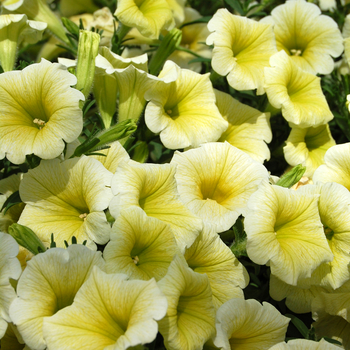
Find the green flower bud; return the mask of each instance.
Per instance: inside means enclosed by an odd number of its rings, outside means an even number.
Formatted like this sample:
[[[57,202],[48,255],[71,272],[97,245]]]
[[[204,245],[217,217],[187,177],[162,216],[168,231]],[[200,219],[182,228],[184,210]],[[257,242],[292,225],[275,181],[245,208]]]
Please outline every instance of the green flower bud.
[[[76,72],[77,80],[77,84],[75,88],[80,91],[84,94],[86,99],[89,94],[93,84],[95,69],[95,59],[98,53],[99,46],[100,40],[100,35],[97,33],[85,30],[80,30],[78,49],[77,66]]]
[[[37,253],[45,252],[46,250],[45,246],[43,244],[36,234],[29,228],[16,223],[15,223],[8,227],[8,233],[16,240],[18,244],[27,249],[35,255],[39,254]]]
[[[180,45],[182,38],[182,31],[176,28],[175,28],[170,31],[167,34],[163,39],[154,56],[153,56],[149,66],[149,72],[154,75],[157,75],[163,66],[168,57],[175,51],[177,46]]]

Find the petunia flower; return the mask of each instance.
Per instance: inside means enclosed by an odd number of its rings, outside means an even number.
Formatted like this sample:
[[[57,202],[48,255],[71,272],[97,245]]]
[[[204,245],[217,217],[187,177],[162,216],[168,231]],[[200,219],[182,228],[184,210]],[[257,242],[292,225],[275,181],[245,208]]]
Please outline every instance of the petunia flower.
[[[128,280],[128,276],[121,274],[106,274],[95,266],[90,276],[80,289],[77,294],[72,305],[61,310],[52,317],[44,319],[43,332],[48,348],[77,350],[130,349],[138,345],[152,342],[156,337],[158,330],[157,320],[163,319],[167,309],[167,300],[158,287],[154,279],[148,281],[134,280]]]
[[[92,13],[97,10],[99,9],[93,1],[94,0],[76,0],[72,1],[66,0],[61,0],[60,3],[59,9],[63,17],[70,17],[77,14],[84,12],[85,13]],[[85,25],[84,28],[86,28]]]
[[[109,208],[112,216],[116,219],[123,209],[127,209],[131,206],[137,206],[142,208],[147,215],[158,219],[170,225],[176,238],[177,243],[182,250],[192,244],[202,228],[202,220],[192,213],[180,200],[176,185],[175,176],[175,165],[171,164],[142,164],[132,161],[120,164],[112,180],[112,191],[115,197],[111,200]]]
[[[310,340],[304,339],[292,339],[294,340],[289,340],[288,343],[283,342],[275,345],[268,350],[339,350],[339,347],[328,342],[324,339],[322,339],[318,342]]]
[[[130,206],[127,210],[123,210],[114,223],[111,235],[110,240],[104,250],[104,258],[106,262],[106,273],[123,273],[127,275],[132,279],[150,280],[153,276],[157,281],[166,275],[169,266],[178,250],[175,238],[171,230],[169,225],[155,218],[146,215],[142,208]]]
[[[111,144],[109,148],[100,150],[97,152],[104,155],[96,155],[90,156],[96,159],[103,164],[105,168],[111,172],[113,174],[115,173],[120,162],[125,161],[129,161],[130,157],[123,146],[121,145],[119,141],[116,141]]]
[[[301,128],[314,127],[324,124],[330,121],[333,117],[321,88],[319,78],[312,74],[304,71],[282,50],[271,57],[270,62],[271,67],[265,69],[265,88],[270,104],[277,109],[281,108],[283,117],[289,122]]]
[[[350,159],[349,155],[350,149],[350,143],[346,143],[344,144],[336,145],[330,148],[326,153],[324,157],[324,164],[318,167],[315,172],[313,178],[314,182],[318,181],[323,182],[337,182],[345,187],[350,191]]]
[[[0,62],[4,71],[11,71],[15,64],[15,60],[18,47],[25,38],[27,43],[33,44],[41,40],[43,32],[46,28],[47,24],[43,22],[33,21],[28,20],[26,15],[22,14],[20,15],[7,14],[3,15],[0,15]]]
[[[0,123],[0,152],[6,155],[7,159],[16,164],[24,163],[25,156],[33,153],[43,159],[51,159],[60,155],[64,149],[65,143],[74,141],[81,133],[83,124],[82,117],[82,112],[79,106],[79,101],[85,99],[81,92],[70,87],[76,83],[76,77],[68,72],[61,64],[51,63],[43,59],[40,63],[30,65],[21,71],[13,71],[0,74],[0,108],[2,113]]]
[[[166,316],[159,322],[159,332],[163,335],[165,347],[172,350],[192,350],[201,349],[205,342],[214,336],[215,332],[215,311],[212,299],[212,294],[208,277],[204,274],[197,273],[188,267],[184,258],[180,255],[176,255],[169,267],[167,275],[157,283],[166,297],[168,302],[168,308]]]
[[[14,174],[6,178],[0,180],[0,207],[2,207],[6,200],[15,192],[19,190],[20,181],[24,178],[22,173],[19,174]],[[12,224],[17,222],[22,212],[24,207],[24,203],[17,203],[9,208],[4,215],[5,209],[0,212],[0,232],[4,232],[8,233],[8,227]]]
[[[107,207],[112,196],[110,185],[112,174],[98,161],[89,157],[83,156],[79,158],[69,159],[61,162],[57,159],[48,161],[42,161],[39,166],[25,174],[20,186],[20,195],[26,206],[20,217],[19,224],[27,226],[33,230],[43,242],[50,242],[51,232],[58,246],[64,247],[64,240],[70,243],[72,235],[76,237],[78,242],[82,244],[85,239],[89,247],[97,249],[94,242],[101,244],[107,243],[111,229],[104,212]]]
[[[253,262],[263,265],[268,263],[271,268],[271,273],[290,285],[297,285],[298,279],[310,277],[312,272],[322,263],[331,261],[333,256],[324,233],[318,210],[318,194],[305,194],[295,191],[263,182],[259,190],[252,194],[248,203],[249,211],[245,218],[244,224],[247,237],[247,254]]]
[[[213,295],[213,303],[216,309],[217,309],[224,303],[230,299],[235,298],[244,298],[242,290],[248,285],[249,277],[245,268],[236,258],[230,249],[224,243],[211,225],[205,224],[203,229],[190,248],[186,249],[184,256],[189,266],[193,271],[204,274],[208,276]]]
[[[165,147],[172,149],[178,149],[191,146],[196,147],[203,143],[207,142],[216,141],[227,128],[228,124],[222,117],[215,103],[215,96],[212,85],[209,78],[209,74],[202,75],[186,69],[181,69],[171,61],[167,61],[159,77],[165,79],[175,68],[179,73],[177,79],[165,86],[161,85],[156,85],[145,93],[145,99],[149,101],[146,107],[145,114],[145,121],[148,128],[155,133],[160,133],[160,138]]]
[[[349,281],[338,289],[329,293],[321,293],[313,300],[312,307],[312,316],[315,321],[312,325],[314,328],[317,337],[328,337],[340,342],[341,342],[344,348],[348,349],[350,345],[350,284]]]
[[[318,205],[320,218],[323,225],[324,232],[328,245],[334,256],[333,260],[329,262],[325,262],[316,268],[312,274],[309,282],[313,285],[320,286],[330,289],[337,289],[350,279],[350,270],[349,266],[350,258],[350,195],[349,191],[341,185],[334,182],[329,182],[324,184],[318,183],[315,185],[302,186],[297,192],[306,195],[319,194],[319,200]]]
[[[38,21],[47,23],[48,29],[58,38],[66,44],[70,45],[65,29],[62,24],[60,20],[50,8],[46,0],[0,0],[0,4],[8,11],[19,14],[23,14],[27,15],[30,20]]]
[[[212,63],[213,70],[221,75],[226,76],[229,84],[236,90],[250,90],[257,89],[258,94],[264,94],[263,83],[264,67],[268,67],[270,57],[277,52],[275,38],[273,32],[272,25],[260,23],[248,18],[234,15],[230,13],[227,9],[219,9],[208,24],[209,31],[213,32],[206,40],[207,45],[214,45]]]
[[[297,127],[293,127],[283,149],[284,155],[287,163],[293,166],[300,164],[304,165],[307,168],[303,176],[312,177],[315,170],[323,163],[324,155],[329,148],[335,145],[335,141],[332,136],[328,124],[324,124],[317,127],[301,128]]]
[[[221,306],[217,312],[216,321],[216,326],[217,332],[214,344],[222,350],[228,350],[232,349],[239,350],[267,350],[272,346],[284,340],[288,325],[290,319],[280,314],[278,310],[269,303],[265,302],[261,305],[256,299],[245,300],[240,298],[230,300]]]
[[[327,289],[319,286],[311,285],[310,278],[300,281],[296,286],[288,284],[282,281],[274,275],[272,273],[270,276],[269,291],[271,297],[275,300],[280,301],[285,299],[285,303],[288,308],[295,313],[308,313],[312,311],[312,303],[315,298],[321,293],[327,291]]]
[[[205,23],[197,23],[182,27],[181,31],[182,33],[182,37],[180,45],[185,48],[190,50],[203,57],[207,58],[211,58],[212,54],[211,48],[205,45],[205,41],[210,33]],[[196,57],[189,52],[179,50],[175,50],[167,59],[174,62],[182,68],[189,69],[194,71],[200,73],[202,66],[202,62],[189,62]],[[184,14],[184,18],[183,23],[188,23],[197,20],[202,17],[198,11],[194,9],[186,6],[183,10]]]
[[[270,158],[270,152],[266,143],[272,142],[272,134],[269,121],[270,117],[270,113],[263,113],[249,106],[239,102],[230,95],[215,89],[216,103],[222,116],[230,123],[227,129],[221,136],[218,141],[222,142],[226,141],[249,155],[254,159],[262,163]]]
[[[106,128],[110,125],[112,118],[116,110],[116,106],[117,96],[119,96],[118,111],[118,121],[122,121],[126,119],[131,119],[138,120],[146,104],[146,100],[144,97],[145,92],[159,84],[162,90],[167,83],[175,80],[177,76],[177,72],[173,70],[163,79],[147,73],[148,69],[147,55],[146,54],[129,59],[116,55],[107,48],[102,48],[99,55],[96,58],[96,68],[94,92],[101,114],[104,123]]]
[[[22,272],[20,264],[17,258],[19,247],[16,241],[8,234],[0,232],[0,340],[5,333],[8,326],[8,322],[11,322],[11,319],[9,315],[9,307],[12,302],[16,297],[16,293],[10,282],[10,278],[11,279],[17,280]]]
[[[42,329],[44,318],[52,316],[58,311],[72,304],[76,293],[87,279],[95,265],[104,268],[104,262],[101,252],[95,252],[82,245],[74,244],[65,249],[61,248],[54,248],[33,257],[28,263],[17,285],[17,297],[11,305],[10,312],[11,319],[18,329],[26,344],[34,349],[46,349],[46,344],[43,335]]]
[[[229,229],[235,222],[239,215],[244,213],[248,199],[252,193],[256,191],[261,181],[268,178],[267,170],[263,165],[254,160],[245,153],[226,142],[224,143],[208,143],[203,145],[199,148],[180,153],[179,151],[175,153],[171,163],[176,165],[176,178],[178,189],[181,199],[185,204],[193,213],[214,226],[217,232],[222,232]]]
[[[170,30],[176,25],[169,5],[166,0],[141,0],[137,1],[133,0],[119,0],[117,8],[114,15],[126,26],[131,27],[135,27],[139,30],[141,34],[152,39],[158,39],[158,38],[162,29]]]
[[[31,350],[24,342],[18,331],[16,327],[13,323],[9,323],[6,332],[0,341],[2,350]]]
[[[278,50],[284,50],[291,58],[298,67],[313,74],[319,73],[323,74],[327,74],[331,73],[334,67],[334,63],[332,57],[339,57],[343,51],[343,40],[337,24],[331,17],[321,14],[320,10],[315,4],[302,0],[289,0],[273,9],[270,16],[263,18],[260,22],[273,24],[274,31]]]

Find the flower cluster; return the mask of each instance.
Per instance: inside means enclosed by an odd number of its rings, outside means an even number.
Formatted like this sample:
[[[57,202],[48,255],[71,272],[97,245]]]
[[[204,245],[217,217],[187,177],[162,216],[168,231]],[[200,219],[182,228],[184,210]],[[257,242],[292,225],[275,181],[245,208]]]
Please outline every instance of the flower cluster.
[[[350,83],[350,15],[345,17],[350,5],[300,0],[291,0],[272,6],[273,0],[256,3],[249,0],[226,1],[227,9],[185,0],[116,0],[94,1],[0,0],[0,348],[5,349],[59,350],[101,349],[208,350],[350,349]]]

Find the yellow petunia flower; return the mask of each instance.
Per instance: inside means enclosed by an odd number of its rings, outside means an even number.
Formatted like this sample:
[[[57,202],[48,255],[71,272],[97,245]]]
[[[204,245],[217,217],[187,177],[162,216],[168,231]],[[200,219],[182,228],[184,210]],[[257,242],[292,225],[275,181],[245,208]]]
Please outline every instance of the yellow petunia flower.
[[[10,278],[11,279],[17,280],[22,272],[20,264],[16,256],[17,256],[19,249],[17,242],[8,234],[0,232],[0,302],[0,340],[5,333],[8,326],[8,322],[11,322],[11,319],[9,315],[9,307],[12,302],[16,297],[16,293],[10,282]]]
[[[171,163],[176,165],[176,179],[181,199],[192,212],[215,227],[216,232],[222,232],[229,229],[235,222],[239,215],[245,212],[246,205],[251,194],[256,191],[261,181],[268,178],[268,174],[266,168],[261,164],[254,160],[245,153],[226,142],[224,143],[208,143],[203,145],[199,148],[180,153],[179,151],[175,153]]]
[[[162,29],[171,30],[175,25],[175,23],[170,6],[166,0],[119,0],[115,14],[119,21],[122,22],[125,26],[132,27],[136,27],[142,35],[154,39],[158,39],[158,38]]]
[[[283,342],[275,345],[268,350],[339,350],[339,347],[328,342],[324,339],[322,339],[318,342],[310,340],[304,339],[292,339],[294,340],[289,340],[288,343]]]
[[[158,330],[157,320],[162,319],[166,313],[167,307],[167,300],[158,287],[154,279],[148,281],[134,280],[128,280],[128,276],[121,274],[106,274],[95,266],[90,276],[80,289],[77,294],[72,305],[61,310],[52,317],[44,319],[43,332],[48,348],[57,349],[67,348],[77,350],[131,349],[138,345],[152,342],[156,337]]]
[[[349,155],[350,149],[350,143],[346,143],[333,146],[327,151],[324,157],[324,164],[318,167],[315,172],[313,178],[314,182],[318,181],[323,182],[336,182],[344,186],[350,191],[350,159]]]
[[[10,312],[11,319],[18,329],[25,342],[30,348],[41,350],[46,348],[46,342],[44,338],[42,326],[45,317],[50,317],[60,310],[72,304],[76,294],[84,282],[86,281],[95,265],[104,268],[105,263],[100,252],[95,252],[80,244],[73,244],[66,249],[60,248],[54,248],[33,257],[28,263],[17,285],[17,297],[11,305]]]
[[[277,109],[281,108],[283,117],[289,122],[301,128],[315,127],[328,122],[334,117],[330,110],[320,85],[320,78],[299,68],[293,60],[282,50],[271,57],[270,62],[271,68],[265,68],[265,88],[270,104]]]
[[[130,157],[125,149],[120,143],[119,141],[116,141],[111,144],[110,144],[108,149],[103,149],[98,151],[98,153],[103,154],[105,155],[98,155],[90,156],[96,159],[103,164],[105,168],[111,172],[113,174],[115,173],[120,162],[125,161],[127,162],[130,158]]]
[[[173,62],[167,61],[162,72],[159,74],[159,78],[165,78],[173,75],[174,70],[178,71],[178,76],[176,80],[166,85],[156,85],[145,93],[145,98],[149,101],[145,111],[145,121],[148,128],[155,133],[160,133],[160,138],[165,147],[172,149],[179,149],[191,146],[196,147],[203,143],[207,142],[216,141],[227,128],[228,124],[222,117],[215,103],[215,96],[212,85],[209,78],[209,73],[204,75],[199,74],[186,69],[181,69]]]
[[[204,274],[208,276],[213,295],[213,303],[216,309],[217,309],[224,303],[230,299],[235,298],[244,298],[242,290],[248,285],[249,280],[249,276],[244,266],[236,258],[232,252],[224,243],[215,231],[209,224],[205,224],[202,231],[190,248],[186,249],[184,256],[189,266],[193,271]]]
[[[123,210],[116,220],[113,226],[113,230],[111,234],[110,241],[104,249],[104,258],[106,262],[106,273],[123,273],[127,275],[132,279],[150,280],[153,277],[158,281],[166,275],[169,266],[178,250],[175,238],[171,230],[169,225],[155,218],[146,215],[142,208],[130,206],[127,210]]]
[[[48,161],[42,161],[39,166],[25,174],[20,186],[20,196],[26,204],[18,223],[32,229],[43,242],[50,242],[50,237],[52,232],[57,246],[64,247],[64,240],[70,243],[72,235],[77,238],[78,244],[86,240],[89,247],[96,249],[95,242],[99,244],[105,244],[109,239],[111,229],[104,212],[107,207],[112,196],[110,185],[112,174],[98,161],[89,157],[83,156],[79,158],[69,159],[61,162],[57,159]]]
[[[269,303],[265,302],[261,305],[257,300],[253,299],[248,300],[240,299],[231,299],[220,307],[217,312],[216,321],[217,332],[214,344],[222,350],[267,350],[272,346],[284,340],[288,325],[290,319],[280,314],[278,310]]]
[[[248,204],[249,211],[245,218],[244,224],[247,235],[247,253],[251,260],[258,264],[269,264],[271,268],[271,273],[289,285],[296,285],[299,279],[310,277],[312,272],[322,263],[332,261],[333,255],[324,233],[318,210],[318,194],[304,194],[300,192],[273,185],[263,182],[260,188],[250,198]]]
[[[228,83],[237,90],[250,90],[257,89],[258,94],[264,94],[263,83],[264,67],[268,67],[270,57],[277,52],[275,38],[273,32],[272,25],[260,23],[248,18],[233,15],[226,9],[219,9],[208,24],[209,31],[213,33],[207,38],[206,45],[214,45],[212,63],[213,69],[219,74],[227,77]]]
[[[311,276],[309,283],[317,286],[321,286],[330,289],[335,289],[341,287],[344,283],[350,279],[350,271],[349,267],[350,257],[350,194],[348,190],[342,186],[334,182],[329,182],[324,184],[318,183],[311,185],[301,187],[297,192],[306,195],[310,195],[314,194],[319,195],[319,200],[318,205],[320,218],[323,225],[324,234],[327,239],[328,245],[334,256],[333,260],[329,262],[325,262],[316,269]]]
[[[321,11],[315,4],[302,0],[288,0],[285,4],[275,7],[272,11],[270,16],[264,18],[260,22],[273,24],[274,31],[278,50],[284,50],[291,58],[298,67],[313,74],[319,73],[324,74],[330,74],[335,66],[331,56],[336,57],[340,56],[343,51],[343,40],[337,24],[331,17],[325,15],[321,15]]]
[[[175,176],[175,165],[171,164],[142,164],[132,161],[120,164],[112,180],[112,191],[115,197],[111,200],[109,208],[113,217],[117,218],[120,213],[123,209],[127,209],[131,206],[139,206],[149,216],[156,218],[170,225],[176,238],[177,243],[182,250],[192,244],[202,228],[202,220],[192,213],[180,200],[176,185]]]
[[[212,54],[211,48],[204,44],[210,32],[208,30],[206,23],[198,23],[196,24],[187,25],[181,28],[182,36],[180,45],[185,48],[190,50],[203,57],[207,58],[211,58]],[[200,73],[202,66],[202,62],[189,62],[195,58],[195,56],[188,52],[180,50],[176,50],[167,58],[174,62],[182,68],[189,69],[194,71]],[[194,9],[189,7],[185,7],[183,11],[185,16],[183,22],[188,23],[197,20],[202,17],[198,11]]]
[[[263,113],[249,106],[239,102],[230,95],[215,89],[216,103],[222,116],[229,122],[229,126],[225,132],[223,133],[218,141],[222,142],[226,141],[246,153],[254,159],[262,163],[266,160],[270,160],[270,152],[266,143],[272,142],[272,134],[269,121],[270,117],[270,113]]]
[[[159,332],[163,335],[165,347],[172,350],[194,350],[202,348],[205,342],[214,336],[215,332],[215,311],[212,299],[212,294],[208,277],[204,274],[197,273],[188,267],[183,256],[177,255],[170,265],[166,276],[158,282],[159,287],[166,297],[169,305],[166,316],[159,322]]]
[[[43,32],[46,28],[47,24],[43,22],[32,21],[28,20],[26,15],[22,14],[20,15],[7,14],[3,15],[0,15],[0,60],[1,66],[5,72],[12,70],[15,64],[15,60],[18,47],[24,39],[28,43],[33,44],[41,40]]]
[[[303,128],[293,127],[289,136],[283,149],[284,155],[286,160],[289,165],[294,166],[301,164],[306,167],[306,170],[304,176],[311,178],[316,170],[323,162],[326,151],[331,147],[335,145],[335,141],[332,136],[328,124],[327,124],[316,127]]]
[[[13,71],[0,74],[0,137],[1,141],[0,150],[10,161],[16,164],[24,163],[25,156],[33,153],[43,159],[52,159],[59,156],[65,148],[65,142],[72,142],[80,135],[83,126],[82,113],[78,102],[85,99],[81,92],[70,87],[77,82],[76,77],[68,72],[61,64],[51,63],[43,59],[40,63],[31,65],[20,71]]]

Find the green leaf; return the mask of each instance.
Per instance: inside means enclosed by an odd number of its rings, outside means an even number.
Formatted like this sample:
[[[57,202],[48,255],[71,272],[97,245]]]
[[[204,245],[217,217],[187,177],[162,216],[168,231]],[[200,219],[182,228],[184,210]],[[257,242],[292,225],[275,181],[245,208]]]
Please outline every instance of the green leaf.
[[[137,141],[137,142],[134,148],[133,149],[132,155],[132,159],[140,163],[143,163],[147,161],[149,154],[149,150],[146,142],[142,141]]]
[[[305,324],[300,319],[295,316],[290,314],[286,314],[285,316],[291,318],[291,321],[293,324],[298,330],[305,339],[308,339],[309,331],[309,330]]]
[[[202,17],[196,20],[182,24],[179,28],[181,29],[186,26],[195,24],[200,23],[208,23],[209,21],[212,17],[213,16],[205,16],[203,17]]]
[[[8,210],[12,207],[17,204],[22,203],[22,201],[19,194],[19,191],[15,191],[17,192],[12,193],[7,199],[4,203],[0,211],[3,211],[4,209],[3,215],[5,215]]]
[[[287,188],[290,188],[300,180],[304,174],[306,170],[306,167],[305,167],[300,164],[296,166],[291,170],[285,174],[277,181],[276,185]]]
[[[70,33],[71,33],[76,40],[79,40],[79,26],[74,23],[74,22],[67,18],[63,17],[61,19],[64,26],[68,31]]]
[[[244,10],[242,8],[240,1],[236,0],[225,0],[225,2],[235,10],[241,15],[245,15]]]

